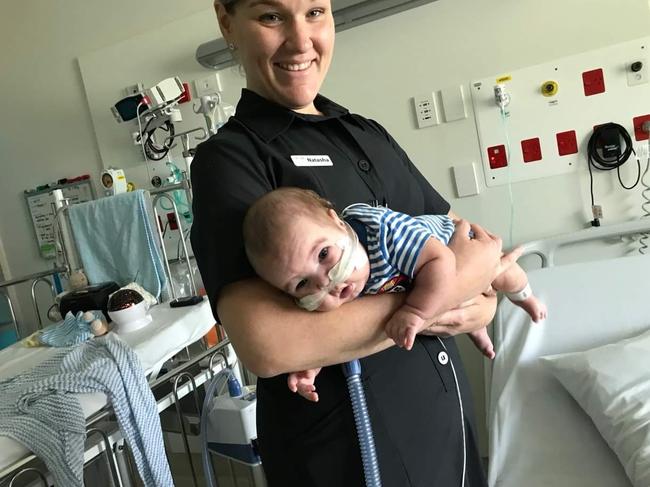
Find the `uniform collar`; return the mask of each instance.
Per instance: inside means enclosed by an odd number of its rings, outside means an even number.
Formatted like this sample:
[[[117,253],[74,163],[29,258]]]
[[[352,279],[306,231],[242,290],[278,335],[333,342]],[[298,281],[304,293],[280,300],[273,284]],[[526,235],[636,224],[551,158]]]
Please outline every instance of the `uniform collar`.
[[[307,122],[317,122],[340,117],[349,114],[348,110],[319,94],[314,100],[315,106],[325,115],[310,115],[298,113],[269,100],[248,89],[244,88],[237,106],[235,117],[267,142],[273,139],[289,128],[292,123],[297,119],[303,120]]]

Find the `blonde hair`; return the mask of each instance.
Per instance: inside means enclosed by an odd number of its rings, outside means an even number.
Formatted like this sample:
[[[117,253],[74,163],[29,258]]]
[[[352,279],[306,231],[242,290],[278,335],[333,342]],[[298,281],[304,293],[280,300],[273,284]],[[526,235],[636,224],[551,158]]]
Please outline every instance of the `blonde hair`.
[[[333,204],[313,191],[292,187],[283,187],[267,193],[254,202],[248,210],[243,221],[243,234],[245,250],[251,264],[258,273],[266,257],[282,251],[282,245],[286,234],[285,230],[293,219],[299,216],[320,220],[325,224],[334,224],[328,216],[328,211],[334,209]]]

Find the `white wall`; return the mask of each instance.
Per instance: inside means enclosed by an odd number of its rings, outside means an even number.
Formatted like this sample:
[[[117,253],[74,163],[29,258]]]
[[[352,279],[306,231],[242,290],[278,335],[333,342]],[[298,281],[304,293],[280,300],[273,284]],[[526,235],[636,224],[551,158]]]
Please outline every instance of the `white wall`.
[[[14,2],[3,11],[0,39],[3,46],[13,46],[2,51],[2,94],[13,93],[15,98],[4,97],[5,107],[0,134],[0,157],[5,171],[0,181],[2,212],[0,233],[9,262],[8,277],[42,269],[47,264],[38,257],[21,192],[25,188],[56,178],[87,172],[96,174],[102,164],[93,128],[109,152],[118,150],[108,131],[116,130],[115,122],[100,110],[119,97],[119,89],[137,81],[153,82],[172,73],[191,78],[200,73],[191,60],[196,43],[217,35],[208,0],[117,2],[68,1],[65,9],[46,1]],[[416,130],[410,100],[413,95],[602,47],[648,35],[650,23],[648,0],[617,0],[615,10],[610,0],[548,0],[543,3],[531,0],[439,0],[434,3],[339,34],[336,53],[323,93],[353,110],[381,121],[402,145],[429,180],[451,201],[454,211],[503,235],[508,232],[509,201],[506,187],[486,189],[480,174],[481,195],[457,200],[448,168],[455,164],[481,161],[473,118],[422,130]],[[514,236],[516,242],[574,230],[584,225],[584,173],[514,184],[513,195],[517,209]],[[476,351],[465,352],[477,393],[481,393],[482,364]],[[225,76],[227,95],[232,103],[243,81],[230,70]],[[616,206],[609,214],[611,220],[632,218],[639,214],[634,207]],[[87,106],[75,59],[81,57],[91,108]],[[161,25],[176,20],[165,28],[173,37],[173,46],[160,46]],[[126,160],[118,156],[102,162],[107,165]]]
[[[6,279],[44,270],[52,264],[40,258],[22,192],[46,182],[87,173],[96,175],[101,166],[76,57],[168,23],[176,18],[182,18],[210,6],[209,0],[140,0],[136,2],[121,0],[106,2],[79,0],[52,2],[48,0],[8,0],[3,3],[0,18],[0,52],[2,107],[0,122],[0,162],[2,169],[0,180],[0,236],[8,262],[4,269]],[[21,299],[19,309],[25,329],[29,329],[35,320],[28,299]],[[19,290],[23,297],[29,294],[29,289],[22,286]]]

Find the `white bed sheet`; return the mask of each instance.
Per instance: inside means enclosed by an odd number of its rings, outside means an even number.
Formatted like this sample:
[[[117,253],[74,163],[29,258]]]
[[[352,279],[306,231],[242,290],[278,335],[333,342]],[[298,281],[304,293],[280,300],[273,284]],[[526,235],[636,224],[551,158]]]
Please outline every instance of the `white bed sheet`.
[[[636,256],[541,269],[529,272],[531,286],[549,308],[549,318],[543,323],[532,325],[526,314],[506,300],[500,304],[495,320],[494,333],[497,354],[493,364],[488,413],[490,443],[489,485],[493,487],[564,487],[632,487],[615,455],[609,448],[587,415],[537,358],[544,355],[585,350],[633,336],[650,328],[650,256]]]
[[[170,308],[168,302],[150,308],[152,322],[141,329],[131,333],[119,335],[121,339],[131,346],[139,357],[146,375],[148,374],[188,345],[197,341],[210,330],[215,323],[208,300],[204,299],[201,303],[190,307]],[[49,358],[57,350],[50,348],[25,348],[18,343],[0,351],[0,380],[15,376],[31,368]],[[4,436],[0,436],[0,472],[30,453],[18,442]],[[102,393],[80,394],[79,399],[87,418],[100,410],[107,405],[106,396]]]

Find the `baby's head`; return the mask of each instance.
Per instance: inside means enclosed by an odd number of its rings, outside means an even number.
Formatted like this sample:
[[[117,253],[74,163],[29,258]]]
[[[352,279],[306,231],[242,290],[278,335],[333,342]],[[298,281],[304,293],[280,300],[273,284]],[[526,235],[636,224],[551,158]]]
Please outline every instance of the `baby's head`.
[[[316,309],[323,311],[333,309],[357,297],[363,289],[368,278],[369,268],[367,256],[359,244],[353,231],[338,216],[331,203],[312,191],[288,187],[278,189],[268,193],[256,201],[249,209],[243,223],[244,244],[249,261],[259,276],[275,287],[296,298],[301,306],[311,310]]]

